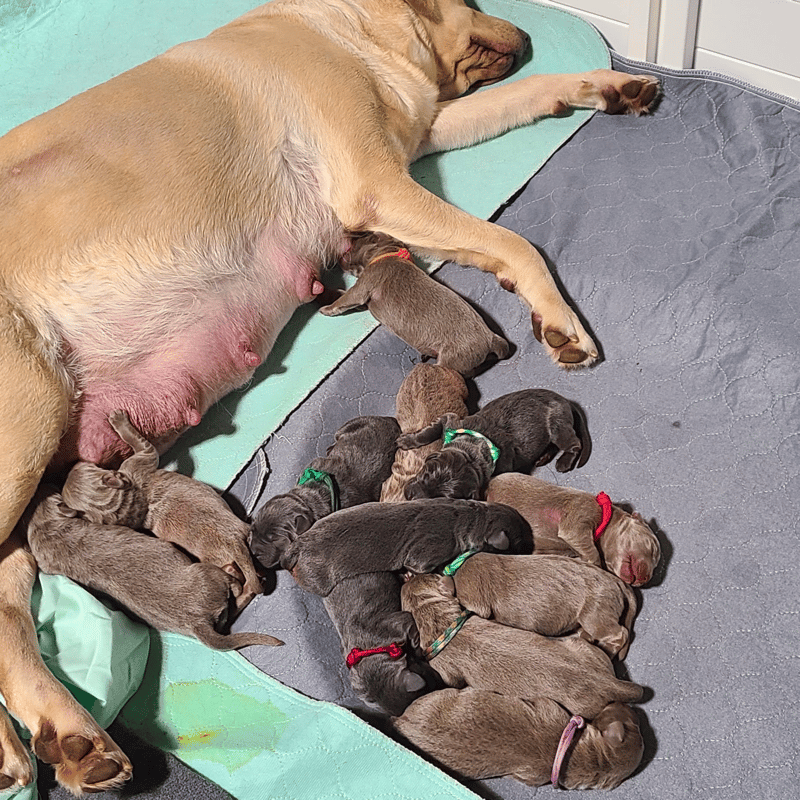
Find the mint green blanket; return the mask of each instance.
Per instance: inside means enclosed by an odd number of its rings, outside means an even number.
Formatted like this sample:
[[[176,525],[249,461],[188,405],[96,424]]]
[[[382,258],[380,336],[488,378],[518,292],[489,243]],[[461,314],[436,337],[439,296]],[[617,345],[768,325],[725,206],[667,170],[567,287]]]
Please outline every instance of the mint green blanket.
[[[151,652],[142,684],[122,713],[123,722],[147,740],[171,752],[242,800],[321,798],[475,798],[472,793],[341,708],[304,697],[262,673],[237,654],[219,654],[181,636],[151,634]],[[211,3],[177,0],[165,5],[154,0],[43,0],[7,0],[0,4],[0,133],[183,40],[199,37],[254,6],[247,0],[223,0]],[[228,486],[253,452],[328,373],[376,326],[367,313],[327,319],[308,306],[298,311],[250,385],[224,399],[169,454],[167,463],[221,488]],[[489,218],[592,114],[578,110],[568,117],[550,118],[469,149],[430,156],[414,166],[415,177],[428,188],[479,217]],[[595,29],[569,13],[523,0],[482,0],[476,4],[482,11],[511,20],[532,36],[534,57],[513,77],[536,73],[575,72],[610,66],[609,53]],[[81,672],[99,656],[85,654],[59,675],[105,726],[141,677],[147,638],[135,624],[120,634],[110,627],[104,637],[96,625],[92,637],[110,676],[116,699],[99,701],[83,686]],[[64,599],[55,601],[59,611],[40,623],[42,639],[53,641],[49,626],[70,619]],[[94,617],[94,600],[86,595],[85,616],[71,621],[81,635]]]

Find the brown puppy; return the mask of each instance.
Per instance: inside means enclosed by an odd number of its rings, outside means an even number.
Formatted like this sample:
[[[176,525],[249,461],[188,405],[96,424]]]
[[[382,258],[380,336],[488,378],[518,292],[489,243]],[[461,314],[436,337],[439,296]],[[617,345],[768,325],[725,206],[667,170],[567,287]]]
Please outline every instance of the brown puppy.
[[[637,609],[637,600],[628,585],[612,574],[592,565],[559,555],[497,555],[486,553],[476,553],[465,561],[452,575],[456,596],[460,605],[482,617],[506,625],[553,637],[579,630],[582,637],[600,647],[610,656],[624,659],[627,653],[631,628]]]
[[[632,702],[642,699],[643,688],[637,684],[616,679],[609,657],[603,651],[580,638],[553,639],[486,620],[474,615],[468,617],[456,634],[443,646],[430,648],[460,616],[463,610],[452,593],[452,580],[436,575],[417,575],[410,578],[401,589],[402,609],[413,614],[420,636],[420,645],[431,653],[430,663],[447,685],[457,688],[468,686],[485,689],[524,699],[548,696],[573,713],[592,720],[610,702]]]
[[[445,414],[452,413],[460,418],[467,415],[466,401],[468,390],[463,378],[458,372],[443,366],[422,363],[415,366],[402,382],[397,395],[395,417],[403,433],[415,432],[431,424]],[[392,475],[383,483],[380,502],[400,502],[405,500],[405,487],[418,473],[428,455],[441,449],[442,443],[439,439],[429,444],[412,450],[397,450],[392,467]]]
[[[402,715],[392,720],[396,729],[414,745],[444,767],[467,779],[481,779],[509,776],[532,786],[539,786],[550,782],[553,765],[561,736],[571,716],[555,701],[545,698],[523,700],[479,689],[467,688],[460,690],[450,688],[431,693],[414,701]],[[635,712],[628,706],[615,702],[608,705],[575,736],[561,770],[558,783],[566,789],[613,789],[632,773],[641,762],[644,746]]]
[[[498,359],[506,358],[509,351],[508,342],[488,328],[481,316],[461,297],[417,267],[401,243],[384,234],[369,234],[353,238],[352,248],[343,260],[343,269],[358,277],[356,284],[342,294],[332,303],[319,309],[323,315],[335,316],[365,305],[374,317],[397,336],[426,356],[437,357],[437,363],[469,377],[492,354]]]
[[[212,487],[179,473],[158,468],[159,458],[156,448],[135,429],[123,410],[110,415],[109,423],[124,442],[133,448],[133,454],[124,461],[118,470],[108,470],[87,462],[80,462],[72,468],[61,492],[67,506],[81,512],[86,519],[96,523],[120,525],[138,530],[147,529],[159,538],[177,545],[202,562],[216,565],[238,579],[232,584],[238,612],[245,607],[262,588],[246,543],[250,527],[237,517]]]
[[[565,546],[585,561],[600,566],[602,558],[606,568],[630,585],[641,586],[649,582],[661,557],[660,543],[651,529],[638,514],[630,514],[612,505],[612,517],[598,539],[594,537],[602,518],[602,509],[596,495],[572,488],[555,486],[532,476],[514,474],[503,474],[491,479],[486,498],[508,504],[520,511],[530,524],[534,534],[535,552],[542,553],[552,552],[565,553]]]
[[[0,373],[5,378],[0,408],[0,544],[8,538],[48,465],[59,471],[79,460],[116,465],[126,449],[106,421],[120,407],[161,453],[221,396],[249,380],[297,306],[322,292],[318,271],[346,251],[349,231],[379,230],[437,258],[450,258],[491,272],[531,307],[534,331],[553,359],[567,368],[592,363],[598,348],[562,297],[539,251],[511,231],[471,216],[432,195],[410,177],[407,165],[424,154],[474,143],[573,106],[642,114],[650,108],[659,90],[656,79],[602,69],[579,75],[538,75],[458,99],[473,85],[495,82],[509,73],[529,42],[514,25],[480,13],[460,0],[273,0],[199,40],[188,42],[71,99],[0,137],[0,286]],[[31,731],[39,731],[49,713],[61,738],[78,732],[64,728],[74,717],[51,713],[26,686],[45,686],[69,708],[69,693],[30,655],[36,640],[16,641],[0,629],[0,693],[18,699],[14,712]],[[36,663],[35,676],[12,669],[12,661]],[[0,565],[0,581],[22,580],[11,566]]]
[[[227,625],[231,591],[236,579],[215,565],[193,562],[170,543],[122,526],[96,523],[80,518],[77,511],[68,507],[61,496],[52,487],[42,486],[23,518],[31,551],[43,572],[64,575],[89,589],[107,594],[119,602],[129,611],[158,630],[193,636],[210,647],[225,650],[254,645],[282,645],[282,641],[264,634],[250,633],[221,634],[215,628]]]

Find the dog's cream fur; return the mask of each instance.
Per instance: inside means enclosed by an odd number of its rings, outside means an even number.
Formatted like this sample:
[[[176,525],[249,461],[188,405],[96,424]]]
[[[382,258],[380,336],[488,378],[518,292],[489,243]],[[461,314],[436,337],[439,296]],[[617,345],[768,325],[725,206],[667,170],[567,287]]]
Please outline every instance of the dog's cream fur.
[[[0,370],[4,378],[0,417],[0,543],[8,537],[48,465],[57,471],[78,458],[105,463],[118,461],[126,449],[107,425],[109,412],[122,407],[138,429],[162,451],[217,399],[250,377],[297,305],[320,293],[319,270],[346,250],[348,231],[379,230],[423,252],[488,269],[532,307],[535,333],[555,359],[569,366],[595,360],[597,348],[561,297],[538,251],[506,229],[475,219],[426,192],[408,176],[407,166],[422,154],[472,143],[572,106],[638,113],[647,109],[657,92],[654,79],[601,70],[583,75],[534,77],[457,100],[472,84],[503,78],[527,43],[516,27],[470,9],[460,0],[274,0],[197,41],[186,43],[10,131],[0,141]],[[35,735],[47,729],[48,753],[79,728],[89,732],[95,753],[114,745],[71,707],[71,699],[38,662],[32,633],[9,639],[4,628],[0,644],[0,688],[12,710]],[[75,793],[107,769],[57,769]],[[0,564],[0,587],[22,586],[13,551]],[[28,598],[14,591],[3,598],[20,612]],[[103,786],[128,777],[127,759],[123,768]],[[14,780],[25,783],[24,770],[14,769]]]

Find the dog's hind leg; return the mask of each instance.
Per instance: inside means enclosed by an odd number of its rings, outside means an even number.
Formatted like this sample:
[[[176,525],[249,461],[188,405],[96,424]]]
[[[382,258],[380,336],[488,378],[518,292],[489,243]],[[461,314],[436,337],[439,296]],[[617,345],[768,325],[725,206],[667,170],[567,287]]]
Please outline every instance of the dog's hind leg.
[[[554,361],[567,368],[591,364],[598,356],[597,347],[582,325],[577,315],[564,301],[543,258],[533,246],[520,236],[502,227],[479,219],[443,201],[416,183],[400,165],[384,169],[381,179],[363,183],[333,205],[338,216],[348,230],[372,229],[385,233],[424,253],[492,272],[503,287],[520,295],[531,307],[534,332]]]
[[[57,780],[76,795],[118,787],[131,776],[132,768],[129,760],[111,739],[48,670],[41,658],[30,608],[30,595],[36,573],[36,564],[31,554],[24,548],[21,536],[16,532],[0,546],[0,657],[0,687],[9,709],[32,733],[31,748],[40,759],[54,766]],[[0,766],[0,774],[7,771]]]

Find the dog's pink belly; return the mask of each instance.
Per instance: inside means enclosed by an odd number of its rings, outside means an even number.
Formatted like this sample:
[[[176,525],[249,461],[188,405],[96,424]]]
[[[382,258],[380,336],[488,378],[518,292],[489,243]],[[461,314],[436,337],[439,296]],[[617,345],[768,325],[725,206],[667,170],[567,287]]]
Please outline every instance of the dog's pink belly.
[[[150,353],[121,369],[112,364],[89,364],[82,392],[76,404],[72,422],[51,465],[56,472],[79,459],[113,466],[131,451],[108,425],[108,415],[119,408],[125,410],[136,427],[163,452],[188,428],[198,424],[206,410],[223,395],[246,382],[271,348],[275,337],[298,303],[290,300],[280,308],[272,307],[267,314],[249,308],[204,320],[202,310],[198,322],[175,339],[149,349]]]

